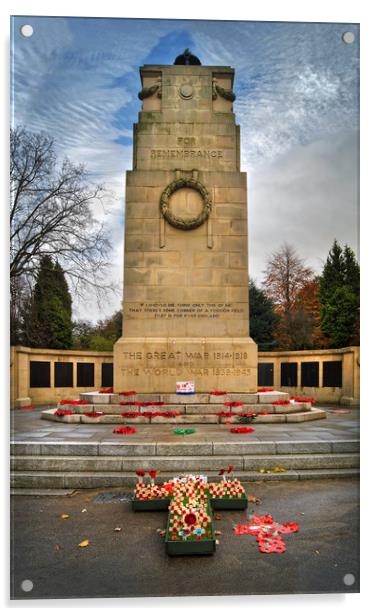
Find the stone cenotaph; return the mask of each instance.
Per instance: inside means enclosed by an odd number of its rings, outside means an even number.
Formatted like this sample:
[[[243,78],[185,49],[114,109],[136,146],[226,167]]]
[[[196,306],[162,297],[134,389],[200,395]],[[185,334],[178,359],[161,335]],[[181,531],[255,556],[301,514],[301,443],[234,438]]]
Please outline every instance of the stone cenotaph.
[[[135,390],[140,393],[175,393],[177,381],[194,381],[196,393],[217,390],[249,393],[257,391],[257,346],[249,336],[247,196],[246,173],[240,171],[240,127],[235,123],[233,86],[234,69],[226,66],[204,66],[187,50],[173,65],[145,65],[140,68],[142,88],[138,96],[142,102],[138,123],[134,125],[133,169],[126,172],[126,199],[123,318],[123,334],[114,347],[114,391]]]

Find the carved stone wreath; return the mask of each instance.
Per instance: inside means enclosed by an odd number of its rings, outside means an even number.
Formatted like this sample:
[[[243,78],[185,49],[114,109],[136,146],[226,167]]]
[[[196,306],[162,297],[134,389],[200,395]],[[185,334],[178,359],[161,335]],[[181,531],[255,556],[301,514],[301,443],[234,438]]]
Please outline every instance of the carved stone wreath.
[[[194,229],[200,226],[207,220],[211,212],[212,204],[210,196],[205,186],[195,179],[181,178],[170,183],[163,192],[160,199],[160,209],[163,216],[173,227],[185,230]],[[197,217],[186,219],[173,215],[169,207],[169,201],[172,194],[178,190],[185,187],[193,189],[200,193],[203,200],[203,208]]]

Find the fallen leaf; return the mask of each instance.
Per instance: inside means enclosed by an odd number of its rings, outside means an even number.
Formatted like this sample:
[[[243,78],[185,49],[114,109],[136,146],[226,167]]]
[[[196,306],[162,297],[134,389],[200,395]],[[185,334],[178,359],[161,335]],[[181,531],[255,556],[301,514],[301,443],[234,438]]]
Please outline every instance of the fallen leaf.
[[[317,554],[319,554],[321,553],[317,550],[315,550],[316,555]]]
[[[85,508],[81,510],[82,513],[87,512],[87,509]]]
[[[222,518],[221,514],[215,513],[214,515],[214,519],[217,520],[221,520]]]
[[[248,501],[254,503],[258,505],[261,504],[261,500],[258,497],[251,495],[248,497]]]
[[[213,531],[215,532],[215,535],[222,535],[222,532],[218,530]]]
[[[70,516],[67,514],[61,514],[61,518],[64,519],[69,519]]]
[[[218,545],[220,544],[220,541],[217,539],[216,538],[215,544]]]
[[[56,545],[54,547],[55,551],[59,551],[61,548],[62,547],[58,544],[54,544]]]
[[[113,530],[116,532],[119,532],[123,529],[121,527],[117,527]]]
[[[300,512],[300,515],[305,515],[305,513],[304,512]]]
[[[77,545],[82,548],[83,548],[88,546],[89,544],[89,540],[87,539],[82,541]]]

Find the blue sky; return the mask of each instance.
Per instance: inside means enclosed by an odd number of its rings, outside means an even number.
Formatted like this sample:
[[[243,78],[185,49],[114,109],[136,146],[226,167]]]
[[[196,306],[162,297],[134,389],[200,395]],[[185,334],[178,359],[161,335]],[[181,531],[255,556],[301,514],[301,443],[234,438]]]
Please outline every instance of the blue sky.
[[[289,241],[318,273],[334,239],[350,244],[358,254],[358,206],[359,42],[359,27],[353,24],[319,24],[231,21],[207,21],[41,17],[15,17],[13,21],[13,124],[25,124],[29,130],[47,132],[54,137],[59,156],[85,163],[95,181],[104,182],[113,195],[108,200],[106,217],[113,239],[113,279],[118,282],[119,294],[109,299],[105,309],[99,310],[93,303],[90,312],[93,319],[106,317],[119,307],[121,298],[124,209],[124,172],[132,166],[132,126],[140,109],[137,93],[140,88],[138,66],[149,63],[170,64],[187,46],[200,57],[202,64],[231,66],[236,69],[234,110],[241,129],[241,168],[248,173],[250,274],[260,283],[268,256],[285,241]],[[18,30],[26,22],[35,28],[32,38],[23,38]],[[75,316],[86,317],[88,302],[75,305]],[[341,34],[352,31],[357,36],[353,45],[344,44]]]

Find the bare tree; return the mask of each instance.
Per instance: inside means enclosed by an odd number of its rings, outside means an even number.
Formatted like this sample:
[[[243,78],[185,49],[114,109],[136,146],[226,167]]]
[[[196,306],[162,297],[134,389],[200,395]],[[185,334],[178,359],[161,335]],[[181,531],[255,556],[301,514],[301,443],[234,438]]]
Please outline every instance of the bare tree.
[[[58,259],[75,292],[82,293],[90,288],[96,290],[98,296],[110,288],[107,274],[110,245],[104,225],[95,219],[91,209],[96,203],[103,207],[104,188],[100,186],[93,186],[89,180],[89,175],[83,165],[76,165],[67,159],[58,164],[53,139],[44,134],[33,134],[21,127],[11,130],[10,141],[11,211],[10,216],[11,235],[10,240],[10,267],[11,289],[25,288],[26,281],[34,278],[41,257],[46,254]]]
[[[286,242],[282,247],[269,258],[265,272],[265,277],[263,283],[264,289],[268,297],[273,301],[279,312],[289,313],[294,307],[299,293],[307,283],[311,281],[313,277],[313,272],[296,253],[295,249]]]

